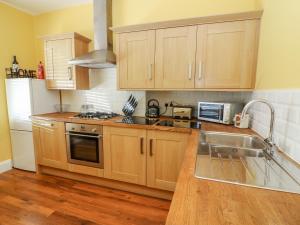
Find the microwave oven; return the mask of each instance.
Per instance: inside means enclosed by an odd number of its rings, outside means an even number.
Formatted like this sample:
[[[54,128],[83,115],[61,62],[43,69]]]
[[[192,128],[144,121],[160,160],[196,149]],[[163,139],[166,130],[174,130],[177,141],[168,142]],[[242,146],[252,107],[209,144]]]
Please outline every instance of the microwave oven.
[[[233,124],[233,119],[235,115],[235,114],[240,113],[243,109],[244,104],[242,103],[229,103],[209,102],[198,102],[198,113],[197,117],[201,120],[213,122],[225,124]]]

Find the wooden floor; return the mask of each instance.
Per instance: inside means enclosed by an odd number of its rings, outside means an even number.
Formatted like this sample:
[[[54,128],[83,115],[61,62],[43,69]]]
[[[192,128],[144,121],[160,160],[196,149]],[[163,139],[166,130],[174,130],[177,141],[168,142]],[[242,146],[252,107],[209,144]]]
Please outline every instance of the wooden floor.
[[[143,196],[126,192],[110,189],[57,177],[42,175],[36,175],[33,173],[15,170],[0,174],[0,225],[98,225],[152,225],[165,224],[166,219],[170,204],[170,201],[162,200]]]

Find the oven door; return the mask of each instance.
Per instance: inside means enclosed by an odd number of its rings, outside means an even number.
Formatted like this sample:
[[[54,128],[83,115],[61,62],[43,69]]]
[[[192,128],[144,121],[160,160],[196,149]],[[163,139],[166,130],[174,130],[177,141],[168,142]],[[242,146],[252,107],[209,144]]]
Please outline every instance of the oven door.
[[[198,119],[209,121],[222,123],[223,122],[224,104],[210,103],[199,103],[198,108]]]
[[[103,168],[103,157],[102,136],[98,134],[89,134],[74,132],[68,132],[66,135],[67,140],[68,154],[68,162],[70,163],[77,164],[94,167]]]

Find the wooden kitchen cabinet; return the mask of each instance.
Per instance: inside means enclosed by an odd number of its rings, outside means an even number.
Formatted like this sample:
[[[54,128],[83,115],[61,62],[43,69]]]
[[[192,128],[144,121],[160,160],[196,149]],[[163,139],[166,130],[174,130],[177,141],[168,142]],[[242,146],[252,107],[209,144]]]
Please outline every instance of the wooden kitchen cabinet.
[[[181,166],[185,149],[187,144],[189,134],[163,131],[149,131],[142,129],[124,128],[108,127],[104,126],[104,177],[107,178],[142,185],[147,185],[148,187],[170,191],[174,191]]]
[[[125,182],[138,184],[142,185],[146,185],[146,130],[140,129],[109,127],[105,126],[103,130],[104,136],[104,177],[107,178]]]
[[[157,131],[148,131],[147,136],[147,151],[148,149],[147,158],[147,186],[149,187],[161,189],[170,191],[174,191],[176,186],[177,179],[180,171],[188,139],[189,134],[177,133],[173,132]]]
[[[151,30],[149,31],[145,31],[128,33],[124,33],[119,36],[118,47],[119,45],[119,53],[118,62],[119,66],[118,68],[120,76],[119,84],[120,88],[137,88],[135,89],[144,88],[154,88],[154,69],[155,47],[155,31]]]
[[[193,18],[144,24],[112,28],[116,35],[118,44],[116,50],[118,61],[118,69],[119,89],[169,90],[222,90],[253,89],[255,84],[259,28],[262,11],[255,11],[242,13]],[[155,58],[154,65],[152,65],[153,57]]]
[[[38,165],[47,166],[62,169],[68,169],[67,158],[67,153],[65,135],[65,127],[63,122],[46,121],[40,120],[36,120],[38,121],[33,121],[33,132],[34,144],[36,159]]]
[[[256,20],[247,20],[245,21],[238,21],[204,25],[199,25],[197,33],[197,64],[195,80],[196,88],[221,89],[241,89],[254,88],[255,82],[257,48],[257,41],[259,22]]]
[[[194,88],[195,60],[196,46],[196,42],[197,26],[187,26],[185,27],[181,27],[164,29],[160,29],[156,31],[156,38],[155,77],[155,88],[162,89],[169,89],[176,88],[181,89]]]
[[[47,89],[63,89],[68,90],[85,89],[89,89],[89,73],[88,68],[70,65],[68,64],[69,60],[81,55],[88,53],[88,45],[90,41],[89,39],[79,34],[75,33],[70,33],[66,34],[56,35],[43,37],[44,39],[44,44],[45,66]]]

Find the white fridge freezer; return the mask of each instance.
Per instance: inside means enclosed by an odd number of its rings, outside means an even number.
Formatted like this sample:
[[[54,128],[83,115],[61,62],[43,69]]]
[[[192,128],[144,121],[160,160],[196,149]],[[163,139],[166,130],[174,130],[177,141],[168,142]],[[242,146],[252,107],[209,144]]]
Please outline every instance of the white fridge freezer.
[[[30,117],[32,115],[54,112],[54,108],[55,104],[59,104],[59,91],[51,91],[47,90],[45,80],[32,79],[28,78],[17,78],[15,79],[6,79],[6,94],[11,138],[13,161],[13,167],[16,168],[31,171],[35,171],[35,159],[33,142],[32,131],[32,125]]]

